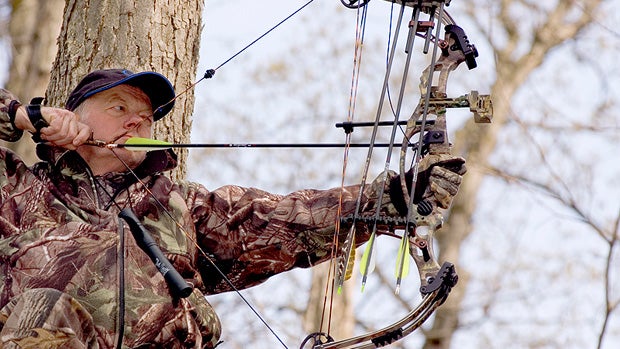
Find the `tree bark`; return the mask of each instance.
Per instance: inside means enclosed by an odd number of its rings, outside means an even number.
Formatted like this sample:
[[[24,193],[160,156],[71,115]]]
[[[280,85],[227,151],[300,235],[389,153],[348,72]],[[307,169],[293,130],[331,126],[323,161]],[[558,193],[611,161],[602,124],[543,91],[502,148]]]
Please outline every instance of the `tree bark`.
[[[65,8],[62,27],[58,42],[58,52],[52,70],[51,81],[46,93],[49,105],[63,106],[70,91],[80,79],[92,70],[111,68],[124,68],[134,71],[156,71],[168,77],[178,92],[183,91],[195,81],[199,49],[203,0],[176,2],[160,0],[147,1],[129,0],[67,0]],[[175,101],[175,107],[171,113],[156,123],[154,137],[160,139],[175,142],[188,143],[191,127],[191,118],[194,102],[193,88]],[[179,151],[179,167],[171,176],[176,179],[185,177],[187,151]]]

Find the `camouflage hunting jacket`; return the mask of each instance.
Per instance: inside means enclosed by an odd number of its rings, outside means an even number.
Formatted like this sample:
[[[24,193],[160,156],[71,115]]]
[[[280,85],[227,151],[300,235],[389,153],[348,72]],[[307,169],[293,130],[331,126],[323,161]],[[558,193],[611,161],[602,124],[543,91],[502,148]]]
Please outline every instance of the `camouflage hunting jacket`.
[[[41,161],[30,167],[11,151],[0,147],[0,309],[21,293],[33,288],[53,288],[70,295],[93,316],[99,348],[112,348],[118,323],[119,267],[120,231],[124,229],[125,261],[125,317],[124,344],[129,347],[161,347],[191,333],[202,334],[202,347],[212,348],[219,339],[221,331],[219,320],[204,296],[231,290],[229,286],[203,255],[204,250],[236,287],[242,289],[261,283],[271,276],[298,267],[309,267],[329,258],[341,189],[297,191],[287,195],[275,195],[256,189],[230,185],[211,191],[194,182],[173,182],[163,174],[176,166],[176,157],[172,151],[152,151],[135,171],[141,181],[126,172],[94,177],[85,162],[76,152],[39,144],[36,153]],[[164,279],[147,256],[136,244],[126,224],[119,223],[119,210],[130,206],[178,271],[196,286],[190,298],[175,299],[170,295]],[[0,139],[16,141],[23,133],[10,124],[6,111],[0,111]],[[344,187],[342,215],[353,212],[360,186]],[[371,206],[374,188],[371,184],[365,188],[364,205]],[[357,243],[367,240],[365,229],[358,231]],[[158,205],[153,197],[162,203],[173,219]]]

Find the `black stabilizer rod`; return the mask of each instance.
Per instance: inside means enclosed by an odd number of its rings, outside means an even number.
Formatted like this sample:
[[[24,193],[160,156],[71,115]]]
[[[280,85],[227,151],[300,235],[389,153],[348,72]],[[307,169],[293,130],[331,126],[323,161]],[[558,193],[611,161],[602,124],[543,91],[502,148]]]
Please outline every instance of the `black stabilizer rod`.
[[[172,265],[168,259],[164,255],[150,234],[138,219],[130,208],[125,208],[119,213],[119,217],[125,220],[129,226],[133,236],[137,244],[149,257],[163,276],[167,283],[170,291],[172,295],[181,298],[186,298],[192,293],[193,288],[180,274]]]

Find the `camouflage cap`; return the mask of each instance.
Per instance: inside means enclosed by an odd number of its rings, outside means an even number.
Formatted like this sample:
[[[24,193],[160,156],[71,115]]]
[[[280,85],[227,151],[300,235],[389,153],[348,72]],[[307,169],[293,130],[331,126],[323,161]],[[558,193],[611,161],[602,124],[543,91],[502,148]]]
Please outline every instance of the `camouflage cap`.
[[[84,77],[70,94],[65,107],[69,110],[73,111],[85,100],[97,93],[104,91],[122,84],[126,84],[140,88],[150,99],[154,114],[154,120],[157,121],[167,114],[174,106],[175,91],[170,81],[164,76],[158,73],[149,71],[137,73],[124,69],[106,69],[93,71]]]

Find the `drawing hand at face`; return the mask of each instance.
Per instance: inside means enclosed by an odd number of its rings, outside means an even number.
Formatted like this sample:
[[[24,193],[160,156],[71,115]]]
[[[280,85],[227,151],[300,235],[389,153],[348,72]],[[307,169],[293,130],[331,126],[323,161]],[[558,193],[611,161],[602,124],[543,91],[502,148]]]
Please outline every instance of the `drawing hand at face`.
[[[73,150],[87,141],[91,137],[92,131],[89,126],[81,122],[79,115],[65,109],[46,107],[42,107],[40,112],[49,125],[40,129],[40,138],[45,141],[54,145]]]
[[[66,109],[42,106],[40,109],[41,116],[43,120],[40,125],[43,125],[38,132],[41,140],[50,144],[72,150],[85,143],[91,137],[92,131],[90,127],[80,121],[80,117],[76,114]],[[34,133],[38,131],[31,121],[25,106],[20,106],[15,112],[14,124],[16,128]]]

